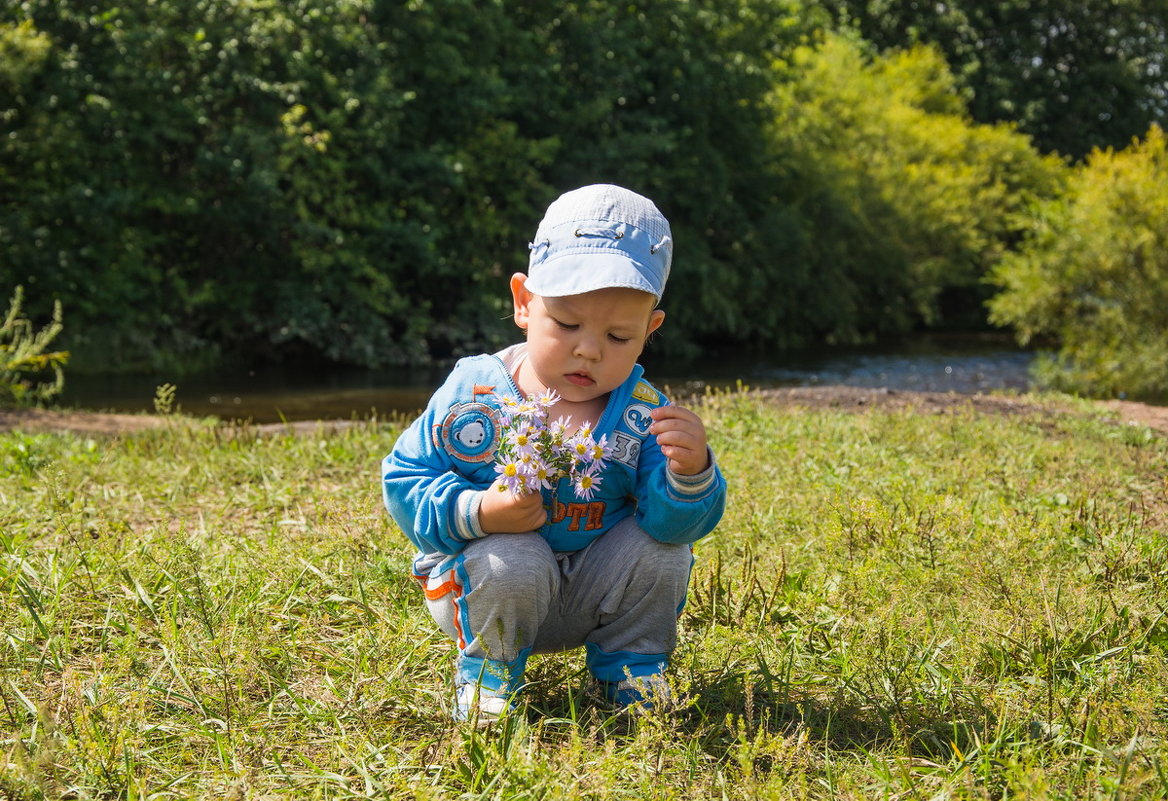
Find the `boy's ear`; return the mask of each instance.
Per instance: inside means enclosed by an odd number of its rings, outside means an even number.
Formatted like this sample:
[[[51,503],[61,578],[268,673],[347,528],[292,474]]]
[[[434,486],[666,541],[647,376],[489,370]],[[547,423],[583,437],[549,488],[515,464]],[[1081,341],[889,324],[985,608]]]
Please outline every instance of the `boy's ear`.
[[[646,334],[646,338],[653,334],[662,324],[665,318],[665,312],[660,309],[656,309],[651,313]]]
[[[522,273],[514,273],[510,280],[510,286],[513,298],[513,317],[516,324],[520,329],[526,330],[529,322],[529,307],[533,294],[526,287],[526,275]]]

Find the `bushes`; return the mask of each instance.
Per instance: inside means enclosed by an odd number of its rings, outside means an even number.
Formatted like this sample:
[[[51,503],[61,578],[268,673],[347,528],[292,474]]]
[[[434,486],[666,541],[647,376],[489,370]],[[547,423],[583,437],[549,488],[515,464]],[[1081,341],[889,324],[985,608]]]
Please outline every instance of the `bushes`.
[[[505,278],[525,266],[527,243],[546,204],[562,191],[587,182],[615,181],[654,197],[673,223],[678,256],[665,307],[671,321],[657,347],[674,353],[727,344],[768,347],[861,340],[943,322],[953,296],[979,313],[981,277],[1015,241],[1019,206],[1054,191],[1060,172],[1006,127],[972,126],[944,63],[925,49],[868,60],[857,42],[821,34],[827,21],[817,6],[795,0],[674,0],[641,4],[436,0],[402,3],[347,0],[241,3],[230,0],[133,0],[101,10],[79,0],[26,0],[13,24],[0,25],[0,112],[8,130],[0,145],[0,290],[24,283],[38,303],[59,295],[67,301],[73,369],[190,369],[231,359],[379,365],[425,361],[498,345],[513,336]]]
[[[999,324],[1014,326],[1023,342],[1052,337],[1058,344],[1058,352],[1042,363],[1040,377],[1050,386],[1085,394],[1168,400],[1168,146],[1164,130],[1153,125],[1145,139],[1122,151],[1094,151],[1074,176],[1065,196],[1045,203],[1037,212],[1027,246],[1006,259],[994,273],[994,279],[1003,290],[992,302],[992,319]]]
[[[845,341],[865,335],[904,333],[922,324],[942,323],[942,298],[949,298],[947,313],[975,326],[983,319],[981,279],[1019,236],[1020,214],[1032,201],[1055,193],[1063,174],[1062,162],[1036,154],[1026,139],[1007,126],[982,126],[969,122],[951,74],[937,52],[923,47],[869,58],[859,41],[831,34],[819,46],[798,48],[793,57],[793,79],[777,86],[771,98],[774,112],[772,139],[786,153],[797,178],[788,182],[806,227],[808,273],[797,308],[813,310],[817,319],[831,322],[823,332],[830,340]]]
[[[942,51],[967,96],[973,118],[984,123],[1008,121],[1033,138],[1037,148],[1079,160],[1096,147],[1121,147],[1168,112],[1168,75],[1165,71],[1168,35],[1168,4],[1143,0],[998,0],[992,4],[975,0],[948,0],[943,3],[890,2],[886,0],[823,0],[878,48],[905,47],[924,42]]]
[[[410,89],[396,85],[388,69],[392,48],[358,3],[324,0],[295,4],[284,9],[218,0],[157,3],[126,3],[98,15],[84,3],[28,2],[30,19],[54,44],[39,73],[29,77],[8,113],[15,123],[4,149],[6,202],[0,228],[10,256],[28,281],[68,296],[75,323],[71,341],[87,363],[110,367],[156,367],[168,361],[190,366],[232,353],[268,357],[283,349],[373,365],[424,355],[424,301],[410,293],[432,259],[426,216],[411,210],[424,188],[440,183],[449,166],[408,144]]]

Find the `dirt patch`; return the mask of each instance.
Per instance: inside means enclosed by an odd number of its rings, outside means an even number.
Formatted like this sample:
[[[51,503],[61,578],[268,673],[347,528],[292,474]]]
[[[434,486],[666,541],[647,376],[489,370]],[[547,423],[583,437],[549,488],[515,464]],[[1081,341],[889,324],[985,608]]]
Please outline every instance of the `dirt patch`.
[[[164,418],[150,415],[107,413],[65,410],[24,409],[10,410],[0,409],[0,431],[18,430],[28,432],[68,431],[76,433],[100,435],[113,435],[150,429],[163,425]]]
[[[1116,400],[1103,402],[1102,405],[1113,410],[1118,417],[1125,422],[1143,425],[1161,432],[1168,433],[1168,407],[1156,406],[1133,402]]]
[[[822,386],[773,389],[760,391],[761,395],[776,404],[809,408],[828,408],[856,411],[873,408],[916,409],[926,413],[941,413],[958,408],[971,408],[980,413],[1004,415],[1036,414],[1050,416],[1073,413],[1065,404],[1036,395],[1024,396],[992,395],[904,391],[881,388],[861,388],[841,386]],[[1098,403],[1100,407],[1113,413],[1117,423],[1143,425],[1168,435],[1168,408],[1126,401],[1106,401]]]
[[[1033,410],[1039,405],[1033,397],[1025,399],[1006,396],[976,395],[895,390],[884,388],[862,388],[842,386],[822,386],[818,387],[801,387],[761,390],[759,394],[769,401],[780,405],[813,408],[827,408],[856,411],[872,408],[920,408],[941,410],[957,407],[968,407],[1000,413],[1020,413]]]
[[[922,392],[839,386],[821,386],[762,390],[759,394],[771,402],[786,406],[860,411],[876,408],[914,408],[926,413],[941,413],[958,408],[969,408],[987,414],[1010,415],[1031,414],[1056,415],[1069,413],[1067,406],[1035,396],[981,395]],[[153,415],[104,413],[80,411],[27,409],[23,410],[0,410],[0,431],[63,431],[99,435],[112,435],[150,429],[164,425],[165,418]],[[1101,407],[1113,413],[1117,422],[1143,425],[1168,435],[1168,408],[1125,401],[1100,402]],[[352,421],[299,421],[301,422],[251,426],[253,430],[264,432],[309,432],[352,424]]]

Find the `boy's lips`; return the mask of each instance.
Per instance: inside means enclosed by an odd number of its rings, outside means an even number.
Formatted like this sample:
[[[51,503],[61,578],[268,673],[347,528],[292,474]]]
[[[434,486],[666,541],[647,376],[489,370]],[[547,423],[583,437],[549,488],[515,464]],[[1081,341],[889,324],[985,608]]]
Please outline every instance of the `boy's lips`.
[[[578,386],[590,386],[595,383],[594,379],[586,373],[580,372],[565,374],[565,378],[571,383]]]

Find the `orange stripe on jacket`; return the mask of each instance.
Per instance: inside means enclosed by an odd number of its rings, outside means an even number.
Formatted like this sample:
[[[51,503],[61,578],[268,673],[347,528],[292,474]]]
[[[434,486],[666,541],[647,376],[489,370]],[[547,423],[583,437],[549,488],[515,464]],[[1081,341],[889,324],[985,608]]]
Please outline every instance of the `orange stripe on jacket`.
[[[426,598],[432,601],[438,600],[448,595],[451,597],[451,604],[454,608],[453,621],[457,636],[456,641],[460,649],[465,649],[467,645],[461,624],[458,603],[463,588],[452,573],[449,579],[438,587],[432,588],[427,586],[428,577],[414,573],[414,578],[418,580],[421,585]]]
[[[437,600],[450,593],[456,593],[461,590],[461,587],[453,577],[452,577],[445,582],[437,587],[432,588],[427,586],[423,587],[425,595],[428,600]]]

